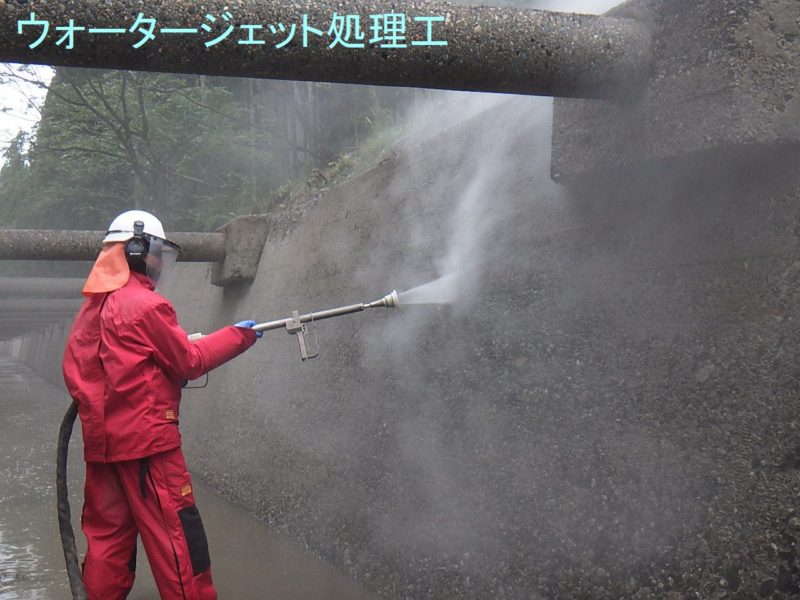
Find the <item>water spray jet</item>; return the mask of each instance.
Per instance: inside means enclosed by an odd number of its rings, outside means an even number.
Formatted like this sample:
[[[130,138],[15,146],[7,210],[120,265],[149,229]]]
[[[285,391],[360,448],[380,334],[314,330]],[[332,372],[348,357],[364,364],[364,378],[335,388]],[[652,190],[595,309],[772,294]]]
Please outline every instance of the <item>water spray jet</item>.
[[[460,293],[459,288],[463,282],[460,278],[461,273],[452,273],[400,293],[399,298],[401,298],[404,305],[409,304],[450,304],[454,303],[459,299]]]

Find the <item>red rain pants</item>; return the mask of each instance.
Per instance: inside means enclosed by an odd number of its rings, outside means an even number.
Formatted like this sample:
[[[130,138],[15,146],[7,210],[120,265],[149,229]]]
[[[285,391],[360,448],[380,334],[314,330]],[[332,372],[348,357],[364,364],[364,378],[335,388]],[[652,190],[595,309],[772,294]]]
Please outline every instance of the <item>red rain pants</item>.
[[[137,535],[140,535],[162,600],[215,600],[217,596],[211,577],[207,542],[201,519],[196,507],[190,479],[181,449],[177,448],[144,459],[109,463],[87,462],[82,527],[88,542],[87,552],[83,566],[83,580],[89,600],[124,600],[132,587],[135,573]]]

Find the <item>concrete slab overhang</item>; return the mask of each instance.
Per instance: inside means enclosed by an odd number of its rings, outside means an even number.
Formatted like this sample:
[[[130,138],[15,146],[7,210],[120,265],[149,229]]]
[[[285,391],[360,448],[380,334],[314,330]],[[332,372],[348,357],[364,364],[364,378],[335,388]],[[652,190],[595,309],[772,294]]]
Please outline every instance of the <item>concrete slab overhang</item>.
[[[27,298],[36,298],[41,299],[82,298],[81,291],[85,280],[80,278],[32,277],[0,277],[0,300]]]
[[[653,32],[654,73],[643,93],[620,103],[598,100],[560,99],[555,102],[552,153],[552,176],[558,182],[570,182],[672,159],[690,157],[696,153],[737,150],[762,154],[765,148],[797,146],[800,141],[800,22],[797,0],[631,0],[609,12],[608,16],[638,19]]]

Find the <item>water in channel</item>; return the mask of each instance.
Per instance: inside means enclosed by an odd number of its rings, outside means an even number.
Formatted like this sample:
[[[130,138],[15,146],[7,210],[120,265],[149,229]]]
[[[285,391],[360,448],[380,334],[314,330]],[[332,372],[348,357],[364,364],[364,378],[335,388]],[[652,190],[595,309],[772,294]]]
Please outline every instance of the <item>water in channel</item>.
[[[4,356],[0,356],[0,510],[0,600],[46,600],[70,597],[58,532],[55,496],[55,458],[58,427],[69,402],[66,391],[48,382],[28,368]],[[304,547],[269,531],[262,523],[243,510],[203,486],[196,478],[193,483],[209,541],[214,579],[220,598],[288,600],[369,600],[375,597],[328,564],[311,555]],[[70,452],[70,500],[80,551],[83,538],[79,528],[83,469],[78,442],[80,427],[76,425]],[[136,582],[128,600],[158,600],[158,595],[143,551],[140,546]]]

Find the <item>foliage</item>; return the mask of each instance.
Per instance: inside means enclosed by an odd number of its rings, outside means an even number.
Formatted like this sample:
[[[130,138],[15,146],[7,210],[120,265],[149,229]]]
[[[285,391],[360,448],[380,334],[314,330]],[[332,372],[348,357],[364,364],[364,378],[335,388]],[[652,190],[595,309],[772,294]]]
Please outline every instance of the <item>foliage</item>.
[[[59,68],[49,86],[38,129],[15,139],[5,154],[6,162],[0,173],[0,226],[48,228],[102,229],[116,214],[131,207],[155,212],[171,230],[214,230],[238,214],[269,210],[301,189],[316,189],[338,182],[380,154],[381,137],[396,131],[417,90],[134,72]]]
[[[20,211],[29,170],[25,148],[29,135],[21,130],[12,140],[4,155],[5,162],[0,170],[0,198],[7,198],[7,207],[0,215],[0,227],[6,227],[12,224],[13,216]]]
[[[152,211],[162,217],[172,228],[206,230],[220,225],[233,214],[250,209],[262,188],[274,185],[275,171],[271,169],[270,136],[264,131],[234,127],[219,114],[235,118],[243,109],[223,86],[197,86],[197,78],[160,74],[67,69],[58,71],[45,102],[42,121],[27,153],[23,149],[24,139],[16,140],[6,153],[6,164],[0,174],[0,212],[4,224],[25,227],[79,228],[93,222],[92,228],[100,228],[123,209],[134,207]]]
[[[367,170],[382,161],[390,151],[392,144],[399,139],[404,130],[402,124],[387,113],[383,114],[373,120],[365,115],[364,120],[368,127],[367,133],[368,137],[351,151],[343,153],[337,158],[329,162],[325,167],[312,170],[309,175],[288,182],[267,194],[259,208],[259,212],[267,212],[274,209],[281,210],[303,199],[317,195],[326,189],[339,184],[351,177]]]

